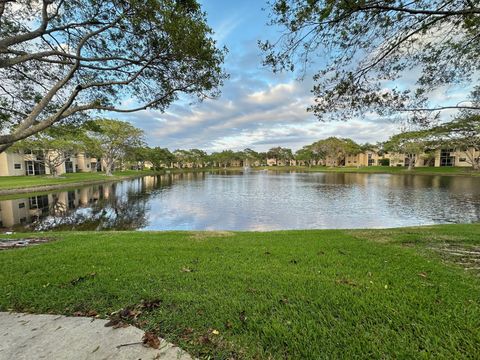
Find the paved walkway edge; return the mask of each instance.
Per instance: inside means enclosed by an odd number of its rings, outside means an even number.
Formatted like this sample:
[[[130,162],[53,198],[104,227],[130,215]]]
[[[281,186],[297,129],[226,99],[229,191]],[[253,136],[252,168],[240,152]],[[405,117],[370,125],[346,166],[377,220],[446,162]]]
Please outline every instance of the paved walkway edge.
[[[81,317],[69,317],[58,315],[40,315],[0,312],[0,360],[21,359],[29,360],[36,359],[60,360],[73,359],[92,359],[147,360],[151,359],[166,360],[188,360],[192,359],[187,353],[162,339],[159,349],[148,348],[142,344],[143,331],[135,327],[131,326],[124,328],[115,329],[111,327],[105,327],[106,320]]]

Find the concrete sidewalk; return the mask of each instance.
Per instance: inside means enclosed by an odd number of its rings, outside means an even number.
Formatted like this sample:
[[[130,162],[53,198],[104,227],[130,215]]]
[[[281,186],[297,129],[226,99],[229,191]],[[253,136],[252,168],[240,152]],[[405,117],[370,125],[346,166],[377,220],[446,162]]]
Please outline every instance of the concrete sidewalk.
[[[146,360],[150,359],[171,360],[192,360],[189,355],[177,347],[161,339],[160,349],[147,348],[141,343],[144,332],[132,326],[116,329],[104,326],[107,320],[79,317],[68,317],[56,315],[37,315],[0,312],[0,360],[22,359],[29,360],[40,359],[57,360],[73,359],[77,360],[84,359],[93,359]],[[118,345],[136,343],[137,344],[118,347]]]

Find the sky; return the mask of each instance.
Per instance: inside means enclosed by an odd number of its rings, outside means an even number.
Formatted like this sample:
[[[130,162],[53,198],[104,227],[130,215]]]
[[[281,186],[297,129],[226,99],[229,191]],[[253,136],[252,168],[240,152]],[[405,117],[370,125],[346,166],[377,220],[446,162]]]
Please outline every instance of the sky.
[[[224,66],[230,78],[226,80],[219,98],[201,102],[183,98],[175,102],[163,113],[149,109],[122,117],[145,131],[147,143],[151,146],[167,147],[171,150],[199,148],[210,152],[230,149],[235,151],[250,148],[259,151],[265,151],[276,146],[287,147],[296,150],[317,140],[331,136],[348,137],[360,143],[384,141],[390,136],[401,131],[401,127],[399,123],[373,115],[341,122],[321,122],[305,110],[313,101],[311,90],[313,85],[311,77],[307,74],[303,81],[297,79],[294,73],[273,74],[269,68],[263,67],[261,53],[257,44],[257,40],[276,39],[279,30],[266,25],[268,21],[267,12],[261,9],[266,5],[262,0],[227,1],[223,0],[201,0],[202,7],[207,13],[208,22],[215,32],[215,38],[220,46],[225,46],[229,49]]]

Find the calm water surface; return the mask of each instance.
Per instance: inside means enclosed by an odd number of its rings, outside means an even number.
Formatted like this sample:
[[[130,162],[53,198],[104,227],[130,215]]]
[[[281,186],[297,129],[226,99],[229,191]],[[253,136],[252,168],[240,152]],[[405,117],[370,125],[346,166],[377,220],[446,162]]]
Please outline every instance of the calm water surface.
[[[244,173],[189,173],[152,176],[115,183],[85,187],[79,189],[17,199],[0,201],[1,227],[5,230],[12,229],[17,231],[26,230],[73,229],[82,230],[127,229],[150,230],[259,230],[333,228],[369,228],[392,227],[445,223],[480,222],[480,178],[414,175],[310,173],[295,173],[264,171],[252,171]]]

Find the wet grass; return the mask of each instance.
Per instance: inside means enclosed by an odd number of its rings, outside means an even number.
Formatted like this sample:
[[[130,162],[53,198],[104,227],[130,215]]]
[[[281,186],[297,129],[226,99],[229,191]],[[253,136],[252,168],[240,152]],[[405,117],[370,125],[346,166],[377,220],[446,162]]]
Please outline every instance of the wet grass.
[[[9,310],[57,314],[97,313],[104,317],[116,310],[149,301],[157,306],[143,310],[136,324],[162,336],[201,358],[292,359],[349,358],[476,358],[480,344],[480,276],[436,250],[446,247],[465,249],[480,247],[480,225],[471,224],[385,230],[323,230],[256,233],[235,233],[171,232],[90,232],[48,233],[59,240],[47,244],[0,252],[0,310]],[[33,235],[18,234],[13,237],[29,237]]]

